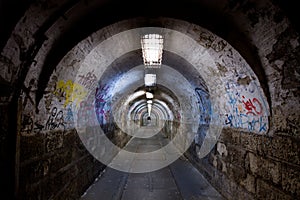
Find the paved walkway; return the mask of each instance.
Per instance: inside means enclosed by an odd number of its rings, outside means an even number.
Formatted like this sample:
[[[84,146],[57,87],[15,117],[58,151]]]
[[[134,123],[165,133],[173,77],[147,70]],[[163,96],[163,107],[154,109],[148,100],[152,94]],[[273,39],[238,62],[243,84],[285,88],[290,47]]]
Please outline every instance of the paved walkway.
[[[155,171],[144,173],[128,173],[120,171],[107,167],[104,173],[102,173],[81,198],[80,200],[199,200],[223,200],[222,196],[215,190],[197,170],[187,160],[181,157],[168,166]],[[161,133],[147,139],[143,138],[133,138],[125,148],[137,153],[143,152],[154,151],[166,144],[166,140]],[[154,159],[147,162],[157,162],[157,159]]]

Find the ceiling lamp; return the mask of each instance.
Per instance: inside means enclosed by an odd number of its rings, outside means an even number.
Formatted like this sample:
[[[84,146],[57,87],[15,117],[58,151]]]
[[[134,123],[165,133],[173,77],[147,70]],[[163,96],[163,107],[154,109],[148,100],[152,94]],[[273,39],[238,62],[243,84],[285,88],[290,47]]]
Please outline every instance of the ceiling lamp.
[[[148,115],[150,118],[151,113],[152,105],[151,103],[147,103],[148,111]]]
[[[144,80],[145,84],[145,86],[155,86],[156,82],[156,74],[145,74]]]
[[[146,98],[149,99],[153,99],[154,96],[153,93],[149,92],[146,92]]]
[[[161,64],[162,60],[163,44],[163,39],[162,35],[156,34],[147,34],[143,36],[142,35],[141,42],[142,52],[144,65],[147,67],[154,68],[159,68]]]

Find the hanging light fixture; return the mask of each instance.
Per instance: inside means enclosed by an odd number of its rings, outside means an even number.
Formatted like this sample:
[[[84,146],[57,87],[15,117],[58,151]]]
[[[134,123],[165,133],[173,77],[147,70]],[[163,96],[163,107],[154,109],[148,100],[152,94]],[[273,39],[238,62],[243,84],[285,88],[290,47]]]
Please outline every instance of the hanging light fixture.
[[[146,98],[149,99],[153,99],[154,96],[153,93],[149,92],[146,92]]]
[[[145,70],[145,75],[144,79],[145,85],[147,88],[152,87],[156,85],[156,74],[153,72],[156,70],[151,68],[160,68],[160,67],[162,63],[163,43],[163,39],[162,35],[158,34],[146,34],[141,37],[141,44],[143,60],[144,65],[147,70]],[[148,111],[148,119],[152,119],[150,117],[152,108],[152,104],[153,94],[154,93],[146,92],[147,105]]]
[[[147,34],[141,37],[141,44],[142,50],[143,60],[145,67],[155,68],[159,68],[162,62],[163,44],[163,39],[162,35],[156,34]]]
[[[147,101],[148,115],[150,118],[152,106],[152,102],[150,99],[151,102]]]
[[[144,80],[145,86],[155,86],[156,82],[156,74],[145,74]]]
[[[147,100],[147,101],[148,104],[152,104],[153,101],[151,100]]]

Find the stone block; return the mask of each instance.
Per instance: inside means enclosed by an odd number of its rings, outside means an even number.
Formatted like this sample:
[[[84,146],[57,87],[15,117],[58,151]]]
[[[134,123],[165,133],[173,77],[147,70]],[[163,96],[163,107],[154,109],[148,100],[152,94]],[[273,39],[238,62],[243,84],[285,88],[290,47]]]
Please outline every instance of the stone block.
[[[57,153],[52,156],[53,157],[49,158],[49,170],[51,173],[55,173],[59,170],[66,166],[72,162],[72,153],[70,149],[67,149],[63,151],[57,151]]]
[[[225,173],[227,173],[227,167],[226,162],[221,159],[223,158],[217,157],[218,158],[217,161],[217,169],[222,172]]]
[[[240,199],[245,200],[251,200],[255,199],[254,196],[254,194],[249,192],[245,189],[242,187],[238,187],[237,190],[236,194],[236,198],[234,199],[238,200],[242,200]]]
[[[237,183],[238,184],[239,184],[244,180],[246,176],[246,172],[245,169],[231,164],[229,164],[227,168],[228,174],[229,179]]]
[[[228,145],[227,147],[228,155],[226,159],[224,160],[228,163],[235,164],[233,165],[239,166],[245,168],[245,165],[246,151],[237,146]]]
[[[281,164],[278,162],[269,159],[263,158],[254,154],[250,152],[248,154],[248,160],[250,172],[252,173],[252,175],[261,177],[263,179],[268,181],[272,181],[275,184],[280,184],[281,180]]]
[[[241,132],[240,138],[241,144],[241,148],[242,148],[249,151],[256,152],[257,150],[257,148],[258,142],[261,137],[262,136],[251,134],[253,133]]]
[[[59,200],[74,199],[79,199],[78,183],[79,185],[80,183],[78,179],[74,179],[76,180],[73,180],[66,185],[60,192],[56,197],[55,200]]]
[[[270,156],[273,155],[269,152],[272,152],[272,142],[273,138],[272,137],[264,136],[263,135],[258,137],[257,138],[257,153],[262,156]]]
[[[281,180],[281,167],[280,163],[275,162],[271,160],[267,160],[262,158],[259,158],[259,162],[260,166],[258,169],[256,174],[261,177],[265,180],[271,181],[276,184],[279,184]]]
[[[20,189],[19,194],[17,199],[21,199],[28,200],[26,199],[35,200],[43,200],[43,193],[42,184],[29,184],[31,185],[21,186]]]
[[[249,164],[250,172],[255,175],[255,173],[256,175],[258,171],[261,164],[260,163],[260,159],[254,154],[250,152],[249,152],[247,156],[249,160]]]
[[[283,164],[282,175],[282,186],[283,190],[295,196],[300,196],[300,172],[299,167],[295,167],[290,165],[285,164],[284,166]]]
[[[224,156],[226,157],[228,154],[228,152],[225,144],[220,142],[218,142],[217,145],[217,153],[218,151],[219,155]]]
[[[69,168],[51,175],[49,178],[47,185],[47,189],[46,193],[51,196],[55,196],[67,185],[78,175],[78,171],[76,167],[74,166],[70,166]]]
[[[270,178],[272,182],[276,184],[280,184],[281,182],[281,172],[282,170],[281,163],[273,161],[268,161],[267,164],[267,173],[268,173]]]
[[[292,163],[299,165],[300,165],[300,143],[297,139],[286,136],[276,135],[272,140],[272,149],[270,153],[272,156],[279,159],[287,162]]]
[[[45,152],[45,135],[43,134],[34,134],[36,135],[28,136],[21,136],[20,139],[20,162],[22,163],[24,161],[40,156],[44,154]]]
[[[239,186],[235,181],[231,180],[229,180],[230,194],[231,192],[232,198],[233,200],[237,200],[239,196],[238,192],[238,188]]]
[[[254,176],[250,174],[247,174],[245,179],[241,181],[241,183],[240,184],[249,192],[254,194],[256,191],[256,181]]]
[[[68,130],[70,131],[66,131],[64,134],[63,145],[64,148],[70,148],[74,147],[75,143],[75,140],[77,136],[78,138],[76,131],[74,130]]]
[[[86,156],[84,157],[77,162],[76,164],[78,171],[79,174],[84,173],[89,170],[91,170],[94,164],[93,159],[93,157],[91,156]]]
[[[45,143],[45,149],[47,153],[58,149],[63,147],[63,141],[64,135],[63,131],[51,131],[46,134]]]
[[[220,136],[219,141],[224,143],[227,144],[239,145],[240,143],[240,135],[241,135],[240,131],[233,130],[229,128],[223,128],[222,132]]]
[[[279,189],[279,188],[272,185],[260,179],[257,179],[257,189],[256,191],[257,199],[268,200],[294,200],[295,198],[285,193]]]
[[[27,186],[31,184],[39,182],[42,179],[48,174],[49,168],[49,160],[45,159],[46,160],[39,160],[28,163],[20,166],[20,168],[19,175],[20,173],[19,179],[20,185],[25,185]]]
[[[214,155],[211,156],[212,160],[212,164],[216,169],[218,166],[218,157]]]

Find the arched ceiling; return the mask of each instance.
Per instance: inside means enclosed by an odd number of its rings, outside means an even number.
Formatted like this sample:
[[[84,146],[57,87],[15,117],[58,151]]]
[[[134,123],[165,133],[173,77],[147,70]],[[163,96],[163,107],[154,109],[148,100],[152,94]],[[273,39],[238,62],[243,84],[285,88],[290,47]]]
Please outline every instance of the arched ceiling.
[[[108,1],[102,0],[95,4],[96,1],[81,1],[75,0],[53,1],[37,1],[32,5],[33,1],[4,0],[2,0],[0,3],[0,49],[4,46],[16,24],[24,14],[29,7],[33,5],[42,8],[42,10],[52,10],[52,21],[64,15],[65,12],[78,4],[90,5],[94,7],[94,12],[89,12],[91,16],[102,16],[101,23],[108,25],[114,20],[145,15],[152,16],[167,16],[181,19],[204,21],[201,25],[207,28],[211,27],[215,27],[214,30],[224,28],[223,24],[218,17],[226,16],[226,11],[230,13],[231,10],[238,11],[243,5],[249,9],[256,4],[263,1],[220,1],[216,0],[208,1],[209,0],[201,1],[192,0],[184,1],[171,0],[159,1],[152,1],[152,4],[145,6],[136,0],[125,1],[119,0],[112,0]],[[287,15],[296,27],[299,31],[297,3],[293,1],[289,2],[282,0],[273,0],[272,3],[282,9],[283,15]],[[81,17],[88,14],[82,11],[84,10],[78,10]],[[212,23],[213,19],[218,22],[219,26],[218,27]],[[97,19],[95,23],[100,23]],[[207,26],[203,25],[206,21]],[[234,14],[229,14],[233,17],[234,17]]]
[[[114,79],[141,63],[140,47],[136,46],[141,32],[133,32],[146,27],[155,27],[166,34],[166,45],[163,64],[174,69],[184,76],[192,87],[194,97],[199,96],[197,101],[208,107],[212,104],[203,102],[204,97],[210,101],[215,98],[212,103],[213,110],[206,109],[207,114],[212,111],[215,117],[219,115],[225,116],[233,111],[230,105],[224,107],[223,104],[232,104],[236,98],[230,95],[243,90],[248,92],[239,95],[241,105],[250,112],[256,111],[260,115],[262,110],[255,110],[256,106],[264,110],[263,121],[258,122],[265,124],[270,113],[268,104],[271,103],[268,85],[260,53],[257,49],[260,41],[252,36],[255,26],[271,23],[285,24],[286,19],[277,5],[287,5],[279,1],[198,1],[194,0],[186,1],[153,1],[147,6],[136,1],[98,1],[94,0],[86,1],[74,1],[70,0],[60,1],[41,1],[30,5],[21,19],[17,24],[11,36],[4,46],[1,59],[6,62],[2,70],[3,85],[10,82],[16,98],[20,93],[22,87],[35,87],[36,93],[31,97],[37,113],[45,107],[44,114],[51,110],[46,100],[55,95],[59,101],[57,87],[65,88],[66,84],[80,83],[84,88],[90,90],[90,86],[84,85],[80,78],[94,72],[96,83],[104,71],[110,66],[116,73],[108,73],[107,81]],[[226,123],[236,127],[247,127],[246,122],[233,122],[235,117],[228,115]],[[266,131],[268,125],[262,125],[257,131]],[[65,106],[72,101],[68,98],[61,106]],[[265,16],[265,21],[261,21],[261,16]],[[258,91],[254,95],[249,93],[254,91]],[[227,100],[217,96],[226,96]],[[257,123],[257,119],[252,119],[253,123]],[[105,46],[107,42],[112,46]],[[214,112],[220,110],[219,114]],[[99,61],[104,57],[104,61]],[[241,111],[241,107],[236,108]]]
[[[64,1],[40,1],[30,5],[29,9],[25,13],[15,30],[15,37],[19,37],[18,34],[28,36],[28,40],[21,41],[21,50],[26,48],[29,52],[19,52],[24,54],[23,59],[33,59],[36,53],[36,48],[40,48],[42,43],[47,42],[51,47],[45,60],[43,76],[47,79],[63,56],[80,41],[87,37],[92,33],[103,27],[121,20],[142,16],[147,17],[143,20],[144,26],[160,26],[160,21],[156,17],[170,17],[185,20],[199,25],[213,32],[224,39],[236,48],[248,62],[261,81],[262,86],[268,94],[267,84],[264,78],[264,74],[259,60],[256,54],[256,50],[251,43],[251,39],[247,35],[247,30],[241,24],[250,22],[255,23],[251,17],[247,17],[247,13],[252,13],[250,10],[266,6],[271,3],[267,1],[251,2],[246,2],[241,3],[233,1],[197,1],[193,0],[189,1],[153,1],[145,6],[139,2],[134,0],[130,1],[110,0],[94,1],[82,1],[66,0]],[[20,5],[19,14],[25,11],[30,2]],[[11,7],[12,3],[3,3],[4,6]],[[278,1],[276,3],[280,5],[284,2]],[[45,84],[40,83],[44,89]],[[32,63],[28,63],[24,65],[29,65]],[[235,21],[238,17],[239,21]],[[30,43],[35,42],[35,44]]]

